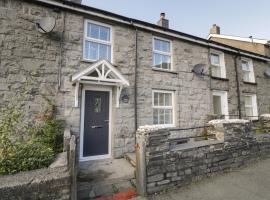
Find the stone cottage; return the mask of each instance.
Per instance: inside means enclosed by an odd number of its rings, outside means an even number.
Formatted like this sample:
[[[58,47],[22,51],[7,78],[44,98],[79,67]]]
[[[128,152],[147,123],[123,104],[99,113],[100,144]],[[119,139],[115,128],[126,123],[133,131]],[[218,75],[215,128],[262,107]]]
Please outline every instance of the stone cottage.
[[[256,119],[258,115],[270,112],[270,78],[264,74],[269,68],[270,57],[256,53],[240,49],[173,30],[169,28],[169,22],[162,12],[158,24],[152,24],[83,5],[79,1],[55,0],[1,0],[0,5],[0,57],[1,64],[0,75],[0,105],[4,106],[26,82],[30,80],[33,93],[31,99],[25,103],[32,113],[38,112],[42,106],[42,95],[56,102],[58,115],[79,139],[79,161],[113,157],[114,158],[122,157],[126,152],[134,152],[135,132],[139,126],[155,124],[170,127],[190,127],[203,125],[211,118],[215,117],[230,118],[243,118]]]

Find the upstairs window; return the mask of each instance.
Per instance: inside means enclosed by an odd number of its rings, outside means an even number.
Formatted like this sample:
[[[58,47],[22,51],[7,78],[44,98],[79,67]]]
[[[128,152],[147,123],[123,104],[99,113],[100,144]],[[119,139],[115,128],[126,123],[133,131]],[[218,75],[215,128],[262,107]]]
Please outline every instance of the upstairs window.
[[[224,54],[219,52],[214,52],[210,53],[211,70],[211,74],[213,77],[226,78],[226,72],[225,67]]]
[[[154,67],[167,70],[171,70],[172,69],[172,65],[171,46],[171,41],[158,38],[154,38],[153,41],[153,67]]]
[[[244,104],[246,117],[249,119],[256,119],[258,118],[257,114],[258,116],[257,105],[257,99],[255,94],[253,95],[245,95],[244,98]]]
[[[84,43],[84,58],[85,60],[94,61],[102,59],[105,59],[111,62],[112,47],[111,28],[111,27],[95,22],[90,21],[86,20],[85,24]]]
[[[174,113],[173,99],[174,93],[169,91],[153,91],[152,104],[153,102],[153,122],[154,124],[167,125],[173,126],[173,111]]]
[[[253,68],[252,60],[241,60],[241,65],[243,72],[243,81],[248,82],[255,82],[255,80]]]

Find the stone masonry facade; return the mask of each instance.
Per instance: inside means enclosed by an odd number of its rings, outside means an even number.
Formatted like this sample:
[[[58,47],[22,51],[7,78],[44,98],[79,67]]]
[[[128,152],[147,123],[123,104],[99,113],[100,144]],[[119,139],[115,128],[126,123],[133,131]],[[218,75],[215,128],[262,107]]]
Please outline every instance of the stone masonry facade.
[[[56,103],[58,117],[65,120],[65,125],[71,127],[72,133],[79,136],[80,128],[80,107],[74,107],[74,94],[75,87],[70,80],[70,76],[90,66],[93,63],[83,60],[84,19],[89,19],[113,26],[113,64],[129,82],[130,86],[123,89],[129,98],[129,102],[120,102],[120,107],[112,106],[112,153],[115,158],[122,157],[125,152],[134,152],[135,134],[134,88],[136,56],[136,31],[134,27],[98,17],[31,1],[17,0],[1,0],[0,5],[0,20],[1,24],[0,33],[0,106],[4,106],[28,83],[31,87],[31,98],[24,101],[29,114],[39,113],[44,107],[44,96]],[[137,47],[138,51],[137,88],[138,126],[153,124],[152,93],[154,89],[174,91],[175,95],[175,103],[174,107],[176,127],[186,127],[202,125],[206,123],[213,112],[212,99],[212,89],[228,91],[229,114],[238,116],[237,86],[234,65],[234,53],[224,52],[228,80],[213,79],[208,76],[199,77],[192,73],[193,66],[200,63],[206,65],[206,74],[210,71],[209,53],[211,49],[201,45],[143,29],[138,29]],[[257,94],[258,112],[261,114],[270,112],[270,80],[262,75],[269,64],[259,59],[253,59],[256,80],[256,84],[247,84],[240,81],[240,94],[250,93]],[[152,44],[153,36],[164,38],[172,41],[173,70],[171,72],[152,69]],[[48,34],[39,33],[35,27],[35,21],[47,16],[56,18],[56,25],[52,33]],[[116,92],[114,88],[112,97],[116,99]],[[238,62],[239,75],[241,78],[241,68]],[[241,107],[244,111],[243,99],[241,99]]]
[[[175,146],[171,144],[170,136],[170,132],[168,129],[138,130],[137,135],[138,139],[145,142],[145,151],[143,156],[145,156],[145,166],[144,170],[146,171],[145,180],[146,193],[149,194],[165,191],[172,188],[184,186],[208,176],[210,176],[239,168],[240,167],[261,159],[269,158],[270,148],[270,139],[269,134],[255,134],[253,130],[253,124],[247,121],[231,122],[221,121],[215,124],[208,130],[224,133],[224,140],[209,140],[180,144]],[[268,118],[268,127],[270,122]]]

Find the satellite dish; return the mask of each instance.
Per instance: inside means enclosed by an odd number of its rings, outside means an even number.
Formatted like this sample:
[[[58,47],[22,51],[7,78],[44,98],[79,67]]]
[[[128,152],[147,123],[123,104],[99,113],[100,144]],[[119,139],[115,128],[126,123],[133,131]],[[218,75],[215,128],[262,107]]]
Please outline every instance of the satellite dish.
[[[37,30],[41,33],[47,33],[51,32],[54,28],[56,24],[56,22],[55,18],[51,17],[45,17],[47,18],[43,18],[39,20],[36,22],[36,26]]]
[[[270,78],[270,67],[268,67],[265,72],[265,74],[264,72],[265,76],[268,76],[266,77]]]
[[[193,67],[192,72],[201,77],[205,75],[204,73],[205,65],[203,64],[197,64]]]

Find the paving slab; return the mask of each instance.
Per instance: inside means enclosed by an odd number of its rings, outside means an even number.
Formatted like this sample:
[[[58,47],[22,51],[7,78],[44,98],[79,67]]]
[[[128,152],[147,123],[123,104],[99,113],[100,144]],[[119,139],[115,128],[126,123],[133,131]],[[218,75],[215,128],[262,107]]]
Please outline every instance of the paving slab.
[[[242,168],[225,174],[219,175],[214,176],[192,184],[189,186],[170,191],[166,193],[155,195],[143,199],[158,200],[230,200],[270,200],[270,159],[268,159],[251,165],[245,168]]]

